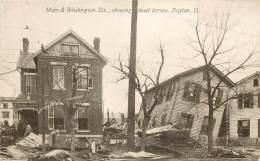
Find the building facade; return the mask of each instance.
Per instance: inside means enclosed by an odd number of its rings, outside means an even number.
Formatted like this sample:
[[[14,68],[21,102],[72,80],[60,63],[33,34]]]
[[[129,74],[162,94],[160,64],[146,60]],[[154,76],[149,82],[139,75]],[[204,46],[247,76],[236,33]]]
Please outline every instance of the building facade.
[[[0,97],[0,120],[1,124],[5,124],[3,123],[7,122],[9,126],[15,125],[16,123],[15,114],[14,116],[15,110],[14,102],[15,98],[13,97]]]
[[[238,93],[238,98],[233,100],[232,100],[231,104],[229,121],[230,123],[230,137],[233,138],[243,137],[254,138],[259,138],[260,136],[260,88],[259,84],[260,78],[260,72],[258,71],[248,76],[238,82],[237,83],[236,87],[232,90],[233,94],[234,92]]]
[[[159,98],[158,102],[153,111],[150,117],[149,128],[165,125],[170,123],[178,129],[186,131],[189,136],[197,140],[206,138],[208,129],[208,105],[201,102],[207,102],[207,98],[206,93],[204,89],[206,89],[206,75],[205,70],[206,66],[202,66],[179,74],[161,83],[159,87]],[[223,82],[216,92],[214,99],[214,106],[227,98],[227,91],[234,86],[234,83],[215,67],[210,65],[210,74],[212,78],[211,84],[213,88],[216,87],[219,81]],[[216,139],[220,133],[220,129],[225,108],[224,109],[224,105],[214,112],[214,127],[213,134]],[[148,105],[148,110],[154,100],[154,88],[147,91],[146,97]],[[140,109],[138,120],[141,122],[143,115]]]
[[[106,63],[106,58],[100,54],[100,38],[95,38],[93,42],[93,47],[77,34],[73,31],[69,30],[50,43],[40,48],[42,49],[34,53],[28,53],[29,43],[28,39],[23,39],[23,51],[21,51],[17,66],[21,74],[21,93],[16,100],[18,119],[21,123],[19,124],[30,124],[35,133],[42,133],[43,128],[46,133],[57,130],[65,134],[70,133],[72,122],[76,130],[76,135],[81,135],[90,136],[88,135],[102,136],[102,123],[103,119],[102,110],[102,72],[103,68]],[[75,115],[71,117],[71,109],[76,109]]]

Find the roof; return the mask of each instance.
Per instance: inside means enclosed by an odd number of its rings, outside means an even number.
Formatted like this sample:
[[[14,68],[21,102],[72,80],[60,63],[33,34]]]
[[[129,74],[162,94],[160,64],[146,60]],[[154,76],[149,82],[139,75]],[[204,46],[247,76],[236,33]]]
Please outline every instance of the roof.
[[[257,71],[245,77],[237,82],[237,84],[240,84],[244,82],[257,75],[260,75],[260,71]]]
[[[20,51],[20,53],[17,63],[17,68],[30,69],[36,69],[35,62],[34,64],[33,58],[33,54],[31,53],[25,53],[22,51]]]
[[[49,43],[44,47],[46,50],[67,36],[71,34],[74,36],[90,49],[90,50],[104,62],[105,62],[106,64],[107,60],[104,56],[94,49],[91,45],[75,32],[72,30],[68,30],[68,31],[58,37],[54,40]],[[33,59],[41,53],[42,53],[42,51],[41,49],[34,53],[24,53],[22,50],[20,53],[17,64],[17,68],[34,69],[36,69],[36,67]]]
[[[167,83],[180,78],[181,77],[192,74],[199,71],[204,70],[206,67],[206,65],[201,66],[196,68],[193,68],[187,71],[185,71],[174,76],[160,83],[160,86],[162,86]],[[210,65],[210,70],[214,72],[218,77],[222,78],[223,82],[232,87],[234,87],[236,84],[222,72],[217,68],[213,65]],[[153,90],[152,89],[155,87],[151,88],[147,91]]]
[[[46,50],[55,44],[59,41],[61,40],[70,34],[72,34],[74,36],[84,44],[96,55],[102,60],[105,62],[107,62],[107,59],[101,54],[92,47],[92,45],[91,45],[75,32],[71,29],[69,30],[55,39],[55,40],[52,41],[48,44],[44,46],[45,50]],[[39,55],[42,51],[43,50],[40,50],[33,54],[34,56],[35,57]]]
[[[0,101],[4,101],[13,102],[15,99],[15,97],[0,97]]]

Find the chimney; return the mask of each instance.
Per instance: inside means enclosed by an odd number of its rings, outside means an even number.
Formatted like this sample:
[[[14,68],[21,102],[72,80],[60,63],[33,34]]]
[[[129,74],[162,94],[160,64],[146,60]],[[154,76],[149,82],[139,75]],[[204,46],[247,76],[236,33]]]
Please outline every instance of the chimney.
[[[98,52],[100,52],[100,38],[96,37],[96,39],[95,37],[93,41],[94,47],[94,49]]]
[[[23,51],[24,53],[28,53],[29,46],[29,42],[28,38],[23,38]]]

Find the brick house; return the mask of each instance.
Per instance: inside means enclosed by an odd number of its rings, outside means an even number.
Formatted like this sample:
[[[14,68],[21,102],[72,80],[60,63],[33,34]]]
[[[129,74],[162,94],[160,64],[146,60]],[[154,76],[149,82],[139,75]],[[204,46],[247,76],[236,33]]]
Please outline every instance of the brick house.
[[[260,136],[260,88],[259,84],[260,76],[260,72],[258,71],[240,80],[237,84],[234,90],[234,92],[235,92],[239,93],[238,98],[237,100],[232,100],[231,104],[229,120],[230,124],[229,132],[230,134],[230,138],[259,138]]]
[[[72,107],[70,103],[78,110],[74,116],[74,124],[76,124],[76,135],[93,136],[102,137],[102,125],[103,121],[102,108],[102,72],[103,68],[106,63],[106,58],[100,54],[100,39],[95,37],[93,47],[77,34],[73,31],[69,30],[48,44],[42,47],[42,49],[34,53],[29,53],[29,42],[27,38],[23,38],[23,51],[21,51],[18,61],[17,66],[20,72],[21,82],[21,93],[16,99],[16,104],[18,117],[18,121],[23,125],[30,124],[34,133],[42,133],[43,125],[46,133],[57,130],[65,134],[70,133],[71,125],[69,120],[70,114],[68,107]],[[74,87],[72,78],[76,78],[76,84]]]
[[[0,97],[0,123],[2,124],[7,121],[10,126],[15,124],[16,123],[15,114],[14,116],[15,110],[14,102],[15,98],[13,97]]]
[[[159,100],[150,117],[149,128],[165,125],[169,123],[173,124],[177,128],[186,131],[189,136],[196,140],[201,139],[201,141],[208,141],[206,140],[208,125],[208,108],[206,104],[196,102],[207,102],[206,93],[202,90],[206,88],[206,77],[205,70],[206,66],[201,66],[176,75],[169,79],[160,83],[159,88]],[[225,99],[230,88],[234,87],[235,83],[227,77],[219,70],[215,66],[210,66],[210,74],[213,78],[211,82],[213,87],[217,85],[220,80],[223,82],[221,86],[217,90],[214,102],[216,104],[220,102]],[[218,137],[222,131],[220,129],[225,108],[221,106],[218,110],[214,112],[214,127],[213,134],[214,138]],[[154,100],[154,87],[148,90],[146,96],[148,109],[152,104]],[[139,124],[142,122],[142,116],[143,118],[142,110],[140,109],[138,118]]]

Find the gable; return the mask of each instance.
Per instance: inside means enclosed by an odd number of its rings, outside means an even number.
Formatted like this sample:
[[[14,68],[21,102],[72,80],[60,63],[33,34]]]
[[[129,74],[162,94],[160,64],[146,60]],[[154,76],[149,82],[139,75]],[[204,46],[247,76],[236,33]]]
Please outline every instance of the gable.
[[[75,35],[69,34],[51,46],[47,49],[48,55],[49,56],[62,56],[63,54],[63,45],[75,45],[79,47],[79,57],[95,59],[99,59],[98,58],[92,50],[88,47],[81,41],[74,36]]]

